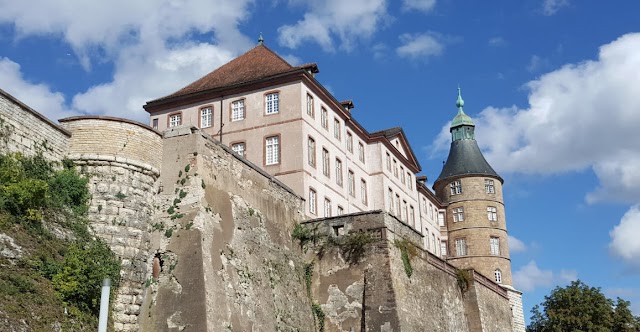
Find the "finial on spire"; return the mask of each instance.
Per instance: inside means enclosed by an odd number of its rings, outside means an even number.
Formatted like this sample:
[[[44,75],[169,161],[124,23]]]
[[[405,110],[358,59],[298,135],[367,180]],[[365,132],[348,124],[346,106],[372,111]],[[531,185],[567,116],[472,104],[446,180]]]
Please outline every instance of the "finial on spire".
[[[264,41],[264,39],[262,35],[262,32],[260,32],[259,39],[258,38],[258,43],[259,45],[263,45]]]
[[[456,106],[460,112],[463,112],[462,107],[463,109],[464,103],[464,102],[461,96],[461,89],[459,85],[458,86],[458,96],[456,102]]]

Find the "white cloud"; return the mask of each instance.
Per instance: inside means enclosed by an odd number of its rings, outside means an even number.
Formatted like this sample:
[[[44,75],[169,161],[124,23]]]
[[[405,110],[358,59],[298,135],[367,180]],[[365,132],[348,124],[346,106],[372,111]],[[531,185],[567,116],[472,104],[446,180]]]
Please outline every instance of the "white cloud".
[[[527,250],[526,246],[522,241],[511,235],[508,236],[508,241],[509,251],[512,253],[523,252]]]
[[[529,91],[529,107],[522,109],[515,106],[504,108],[487,107],[474,118],[476,125],[476,135],[488,161],[500,172],[510,172],[528,174],[552,174],[593,169],[599,180],[599,186],[585,198],[588,202],[613,201],[637,204],[640,193],[640,133],[636,126],[640,121],[640,112],[634,111],[640,103],[640,85],[632,83],[637,81],[637,74],[640,70],[640,33],[625,35],[614,41],[601,47],[598,59],[575,64],[568,64],[524,85]],[[433,154],[439,149],[445,150],[449,146],[442,143],[450,141],[448,130],[443,129],[432,146]]]
[[[630,208],[625,214],[618,225],[614,227],[610,234],[611,240],[609,247],[614,254],[622,259],[632,268],[640,270],[640,241],[638,241],[638,236],[640,233],[640,206],[637,205]]]
[[[339,47],[347,51],[351,50],[356,42],[361,39],[368,40],[389,19],[386,0],[354,0],[350,1],[336,0],[313,0],[308,3],[309,9],[304,15],[303,19],[292,25],[284,25],[278,28],[279,38],[279,44],[291,48],[296,48],[303,43],[309,41],[316,42],[327,52],[335,51],[334,39],[339,40]]]
[[[513,276],[514,288],[527,292],[539,287],[548,287],[569,282],[577,279],[577,273],[572,270],[561,270],[558,272],[554,272],[550,270],[542,270],[537,266],[536,262],[532,260],[526,265],[514,272]]]
[[[506,40],[503,37],[497,36],[489,39],[488,44],[491,46],[497,47],[499,46],[503,46],[506,44]]]
[[[555,15],[559,10],[570,5],[570,4],[569,0],[544,0],[542,6],[542,11],[544,15],[549,16]]]
[[[402,9],[404,11],[409,11],[414,10],[421,11],[426,13],[431,11],[435,6],[436,2],[436,0],[403,0]]]
[[[46,84],[30,82],[24,78],[19,64],[16,63],[7,58],[0,58],[0,87],[30,107],[54,121],[61,118],[80,114],[76,111],[70,110],[66,105],[65,97],[62,93],[53,91]]]
[[[71,113],[81,112],[121,116],[147,122],[148,116],[141,108],[145,102],[170,93],[216,68],[253,44],[248,38],[239,32],[238,27],[249,15],[248,7],[253,0],[223,0],[219,1],[197,0],[176,1],[172,0],[162,0],[151,2],[130,2],[123,0],[105,1],[68,0],[63,2],[37,1],[28,2],[0,0],[0,23],[14,24],[18,39],[34,36],[44,36],[61,39],[71,46],[85,68],[90,71],[92,61],[113,62],[114,71],[112,80],[92,87],[71,98]],[[59,113],[64,111],[64,96],[61,102],[49,97],[50,104],[45,105],[42,109],[59,109]],[[211,35],[211,41],[198,43],[185,42],[195,34]],[[36,104],[28,98],[20,98],[36,109]]]
[[[398,56],[414,60],[419,59],[425,60],[432,56],[436,56],[441,55],[444,50],[444,45],[437,37],[435,33],[426,32],[428,33],[414,34],[404,34],[399,37],[402,45],[395,50]]]
[[[527,71],[531,73],[533,73],[549,67],[550,64],[548,59],[541,57],[537,55],[532,55],[530,59],[529,63],[526,67]]]

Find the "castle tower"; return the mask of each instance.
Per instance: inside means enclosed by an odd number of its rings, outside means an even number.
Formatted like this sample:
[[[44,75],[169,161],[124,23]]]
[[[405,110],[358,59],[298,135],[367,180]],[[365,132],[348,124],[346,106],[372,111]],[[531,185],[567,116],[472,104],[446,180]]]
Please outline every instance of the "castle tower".
[[[446,222],[448,234],[448,261],[460,268],[472,268],[500,284],[511,285],[512,281],[502,189],[503,180],[486,161],[477,144],[474,134],[475,125],[472,120],[463,110],[464,103],[458,88],[458,97],[456,103],[458,113],[453,120],[450,129],[452,140],[449,155],[440,175],[434,184],[435,193],[447,206]]]

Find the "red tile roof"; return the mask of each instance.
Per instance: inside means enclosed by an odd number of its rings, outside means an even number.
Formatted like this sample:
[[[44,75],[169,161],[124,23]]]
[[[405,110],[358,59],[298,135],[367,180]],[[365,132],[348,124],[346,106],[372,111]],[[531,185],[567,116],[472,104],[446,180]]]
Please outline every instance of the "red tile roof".
[[[254,81],[271,76],[288,72],[300,69],[300,67],[293,67],[274,52],[263,44],[260,44],[252,49],[185,87],[170,95],[154,100],[155,101],[165,100],[213,89]]]

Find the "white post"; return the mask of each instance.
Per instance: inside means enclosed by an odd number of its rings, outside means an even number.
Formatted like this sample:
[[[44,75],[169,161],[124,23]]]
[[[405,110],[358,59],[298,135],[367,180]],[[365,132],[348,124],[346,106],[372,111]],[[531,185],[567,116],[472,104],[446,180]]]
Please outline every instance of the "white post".
[[[109,303],[110,292],[111,280],[107,278],[103,280],[102,290],[101,293],[100,306],[99,319],[98,332],[106,332],[107,330]]]

